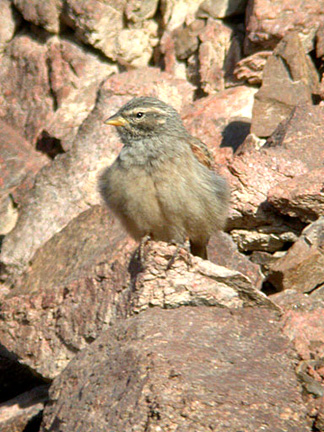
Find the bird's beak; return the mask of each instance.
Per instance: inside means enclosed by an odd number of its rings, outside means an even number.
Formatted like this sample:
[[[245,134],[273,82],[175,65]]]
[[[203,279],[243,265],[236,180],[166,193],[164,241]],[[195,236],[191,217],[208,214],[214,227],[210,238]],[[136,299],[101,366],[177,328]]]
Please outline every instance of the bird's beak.
[[[114,115],[103,122],[108,125],[120,126],[124,126],[129,122],[119,115]]]

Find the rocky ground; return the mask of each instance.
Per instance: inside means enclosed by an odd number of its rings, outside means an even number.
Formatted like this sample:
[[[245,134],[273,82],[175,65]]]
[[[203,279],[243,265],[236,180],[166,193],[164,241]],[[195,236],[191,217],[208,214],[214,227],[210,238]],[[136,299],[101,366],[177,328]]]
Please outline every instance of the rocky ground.
[[[319,432],[324,430],[324,0],[221,0],[180,0],[1,0],[2,21],[0,32],[0,430],[4,432],[100,432],[182,432],[224,431]],[[121,147],[115,131],[102,122],[130,98],[142,95],[156,96],[178,109],[189,131],[210,146],[219,172],[228,179],[231,189],[231,206],[226,232],[215,235],[209,245],[210,262],[188,256],[183,250],[170,269],[166,267],[176,247],[152,241],[146,245],[144,267],[135,254],[136,246],[101,203],[97,190],[97,174],[114,160]]]

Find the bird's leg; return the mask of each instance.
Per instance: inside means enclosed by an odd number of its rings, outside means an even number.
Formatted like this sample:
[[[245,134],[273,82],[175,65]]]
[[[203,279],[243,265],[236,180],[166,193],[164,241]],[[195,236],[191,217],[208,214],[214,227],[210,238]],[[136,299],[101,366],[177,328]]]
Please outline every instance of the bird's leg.
[[[180,254],[180,251],[183,250],[185,251],[185,262],[187,263],[188,269],[188,271],[191,266],[192,268],[192,263],[190,251],[189,246],[189,239],[186,239],[185,241],[181,243],[177,242],[171,242],[171,244],[177,245],[176,249],[174,253],[171,257],[167,265],[167,270],[171,270],[170,269]]]
[[[136,251],[136,258],[140,263],[142,267],[144,267],[145,257],[146,259],[145,252],[145,247],[150,240],[151,240],[151,236],[148,234],[143,237],[142,237],[139,245]]]

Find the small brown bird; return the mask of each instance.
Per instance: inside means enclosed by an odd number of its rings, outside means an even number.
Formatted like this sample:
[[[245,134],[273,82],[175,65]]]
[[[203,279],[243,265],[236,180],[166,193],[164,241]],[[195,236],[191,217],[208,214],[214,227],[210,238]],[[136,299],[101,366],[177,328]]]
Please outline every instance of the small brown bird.
[[[154,239],[183,245],[189,237],[192,254],[207,260],[207,245],[212,232],[223,228],[227,217],[229,194],[226,181],[212,170],[213,160],[206,146],[187,132],[179,115],[174,108],[155,98],[149,97],[138,97],[128,102],[114,115],[106,120],[106,124],[116,126],[124,146],[114,163],[104,171],[99,180],[99,186],[101,194],[109,208],[115,213],[131,236],[137,240],[148,236]]]

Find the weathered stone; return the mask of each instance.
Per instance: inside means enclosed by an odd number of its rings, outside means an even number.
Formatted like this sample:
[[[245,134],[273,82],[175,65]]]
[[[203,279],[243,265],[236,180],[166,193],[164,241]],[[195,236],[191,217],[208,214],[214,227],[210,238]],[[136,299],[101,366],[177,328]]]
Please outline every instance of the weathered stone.
[[[189,105],[183,110],[182,115],[185,124],[189,131],[195,136],[199,137],[210,149],[214,154],[215,159],[217,163],[223,163],[232,158],[233,152],[244,140],[249,133],[255,89],[244,86],[238,86],[210,96],[200,99]]]
[[[25,20],[31,22],[36,25],[42,27],[49,32],[54,33],[59,33],[60,27],[60,15],[62,11],[63,0],[50,0],[45,1],[39,0],[13,0],[13,3],[23,16]]]
[[[297,33],[290,33],[280,42],[273,53],[269,58],[264,68],[262,87],[255,96],[255,103],[253,109],[252,128],[252,132],[259,136],[266,137],[272,133],[281,121],[287,119],[296,105],[308,103],[312,104],[312,95],[319,92],[319,79],[315,68],[305,51]]]
[[[295,107],[287,121],[280,124],[265,144],[265,148],[272,148],[274,152],[283,151],[287,152],[292,160],[298,160],[303,162],[309,171],[322,167],[324,158],[323,138],[324,130],[323,120],[324,112],[324,106],[313,106],[308,104]]]
[[[158,0],[129,0],[126,5],[125,12],[127,19],[134,22],[143,21],[153,17],[157,10],[158,4]]]
[[[181,255],[168,270],[168,263],[176,250],[176,246],[171,247],[161,243],[150,243],[146,254],[145,269],[136,275],[133,281],[135,290],[132,299],[132,309],[136,314],[150,307],[157,306],[168,309],[183,306],[198,306],[203,305],[236,308],[257,305],[269,308],[277,309],[276,305],[269,300],[266,296],[255,288],[247,277],[239,272],[198,258]],[[188,259],[190,266],[188,270]]]
[[[272,53],[272,51],[261,51],[240,60],[236,65],[234,70],[234,74],[238,81],[246,80],[250,85],[261,85],[262,81],[264,67],[269,57]]]
[[[204,18],[208,17],[217,18],[226,18],[235,15],[244,14],[248,1],[246,0],[230,1],[232,0],[223,0],[215,2],[214,0],[204,0],[200,6],[198,10],[198,16]]]
[[[17,206],[22,204],[25,192],[33,186],[34,178],[37,173],[48,161],[46,157],[35,151],[31,145],[18,133],[8,125],[0,121],[0,192],[0,234],[6,234],[13,229],[17,219]]]
[[[152,56],[153,50],[153,46],[158,42],[151,43],[150,33],[142,29],[122,29],[116,37],[116,58],[120,64],[128,66],[137,67],[143,67],[147,66]]]
[[[292,227],[288,227],[283,224],[282,226],[276,226],[272,225],[266,226],[260,226],[254,229],[247,230],[243,229],[235,229],[231,230],[231,235],[238,247],[240,251],[249,252],[257,250],[258,251],[274,252],[283,248],[287,244],[294,243],[298,237],[298,230],[294,231]]]
[[[104,2],[99,0],[66,0],[66,6],[65,13],[62,17],[68,25],[75,29],[76,37],[83,41],[99,49],[110,59],[116,60],[116,52],[115,39],[118,34],[123,28],[123,16],[126,0],[109,0]]]
[[[153,68],[148,68],[140,70],[113,76],[103,83],[94,109],[83,123],[68,153],[57,156],[50,166],[46,167],[37,177],[35,186],[32,191],[26,194],[26,204],[22,207],[16,227],[5,239],[2,246],[0,261],[7,266],[7,270],[11,273],[21,272],[26,266],[38,248],[41,246],[79,214],[88,209],[90,204],[99,204],[100,198],[97,189],[97,175],[105,167],[110,165],[119,152],[121,145],[115,130],[103,125],[103,121],[110,115],[118,110],[123,104],[134,96],[150,95],[158,97],[181,111],[182,106],[192,100],[193,87],[185,81],[175,79],[168,74]]]
[[[48,400],[48,386],[41,386],[20,395],[13,399],[7,401],[0,405],[0,426],[2,432],[24,432],[28,423],[42,411],[44,407],[44,403]]]
[[[215,92],[225,89],[225,80],[233,80],[233,74],[235,65],[241,58],[241,51],[240,42],[233,29],[219,21],[208,19],[206,26],[199,34],[199,38],[201,42],[199,49],[199,68],[201,87],[205,93],[210,93]]]
[[[308,223],[315,220],[319,217],[324,215],[324,168],[317,168],[305,174],[286,181],[275,186],[268,191],[268,201],[281,213],[293,217],[297,217],[303,221]]]
[[[118,301],[129,284],[127,266],[136,244],[126,239],[126,235],[121,228],[103,208],[96,206],[76,218],[65,228],[39,249],[31,263],[28,270],[6,297],[2,298],[3,306],[0,319],[0,343],[18,357],[20,362],[28,366],[42,376],[48,378],[53,378],[63,369],[79,350],[91,343],[110,323],[119,312],[123,316],[126,312],[126,305],[122,306],[122,301]]]
[[[256,250],[258,251],[253,251],[251,255],[250,256],[250,262],[255,263],[259,268],[263,276],[266,277],[268,276],[269,272],[270,265],[281,258],[286,254],[286,251],[278,251],[274,253],[272,253]],[[274,301],[276,302],[275,298]]]
[[[205,24],[203,20],[195,20],[189,25],[180,27],[173,31],[172,36],[174,40],[174,44],[175,52],[176,56],[181,60],[187,59],[191,55],[198,49],[199,43],[198,36],[200,32],[204,29]]]
[[[65,151],[70,150],[71,145],[79,127],[93,108],[96,100],[97,92],[102,81],[110,75],[117,72],[117,65],[102,61],[98,56],[84,49],[81,45],[77,44],[71,40],[64,40],[54,37],[48,42],[48,56],[49,74],[52,93],[54,95],[57,108],[50,123],[44,130],[50,137],[60,140]]]
[[[249,309],[237,311],[200,306],[196,307],[184,307],[173,310],[149,309],[114,326],[74,359],[61,375],[55,379],[50,391],[51,402],[45,409],[41,432],[50,431],[59,424],[61,432],[76,430],[80,432],[105,430],[168,431],[194,431],[198,432],[233,430],[255,431],[267,428],[273,431],[307,432],[311,430],[306,421],[306,410],[301,397],[296,376],[293,370],[291,352],[286,339],[280,335],[280,326],[274,314],[267,310]]]
[[[278,291],[292,289],[306,293],[311,292],[324,285],[324,219],[323,217],[304,229],[301,236],[288,251],[284,257],[274,263],[270,268],[268,280]]]
[[[1,18],[0,35],[0,54],[2,54],[6,47],[8,42],[11,40],[14,35],[16,27],[16,23],[17,25],[19,21],[18,15],[14,13],[11,3],[11,0],[1,0],[0,3],[2,19]]]
[[[323,20],[323,9],[324,5],[323,0],[310,0],[306,2],[302,0],[253,0],[248,3],[246,12],[247,32],[245,47],[246,55],[261,49],[273,49],[280,40],[292,30],[298,31],[303,39],[305,39],[307,47],[307,51],[313,50],[313,38],[317,28]]]
[[[179,27],[184,23],[188,25],[196,19],[196,14],[199,7],[201,3],[201,0],[188,0],[184,1],[170,0],[161,0],[160,5],[161,12],[163,25],[166,30],[171,31]]]
[[[229,234],[222,232],[217,232],[211,239],[208,245],[208,259],[212,262],[218,265],[223,266],[229,269],[238,271],[249,278],[254,286],[257,288],[261,288],[262,278],[259,265],[252,263],[247,257],[247,256],[239,252],[236,245]]]
[[[319,27],[317,32],[316,35],[316,54],[317,58],[324,58],[324,23],[322,23]]]
[[[43,129],[53,112],[53,100],[49,83],[47,61],[47,47],[42,41],[30,36],[21,34],[15,37],[8,43],[6,51],[0,59],[0,116],[4,121],[12,126],[26,138],[30,143],[35,144],[38,136]]]
[[[283,233],[282,227],[288,231],[293,231],[300,232],[302,225],[294,221],[285,220],[277,214],[267,201],[267,196],[270,188],[288,179],[308,172],[308,168],[304,162],[294,158],[294,152],[285,151],[282,147],[274,148],[267,148],[261,147],[261,149],[248,149],[237,152],[229,167],[231,175],[228,179],[231,185],[231,207],[228,224],[229,229],[237,228],[246,230],[254,227],[271,225],[273,231],[278,226],[279,232]]]
[[[95,207],[79,216],[38,250],[30,264],[28,271],[21,276],[14,289],[2,297],[2,307],[0,319],[0,342],[19,358],[20,362],[47,379],[57,376],[79,350],[85,347],[94,340],[119,317],[125,317],[130,313],[138,312],[153,306],[165,308],[175,308],[185,305],[204,305],[228,307],[259,306],[276,310],[277,306],[262,293],[255,288],[247,277],[240,273],[191,256],[183,250],[168,270],[168,264],[176,250],[175,246],[168,246],[164,243],[149,243],[144,250],[145,269],[134,257],[131,262],[131,255],[135,249],[135,243],[129,239],[116,221],[103,208]]]

